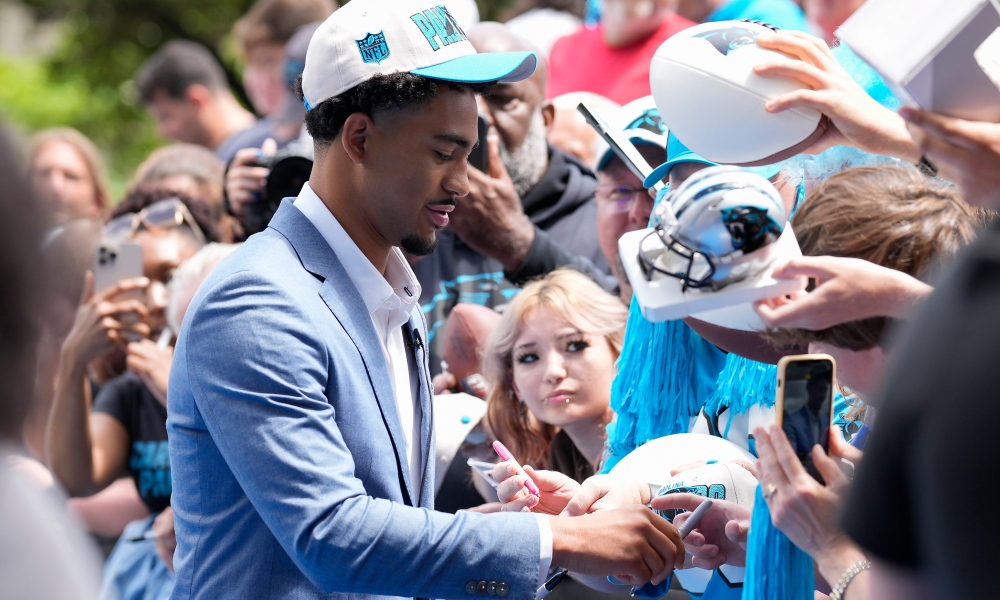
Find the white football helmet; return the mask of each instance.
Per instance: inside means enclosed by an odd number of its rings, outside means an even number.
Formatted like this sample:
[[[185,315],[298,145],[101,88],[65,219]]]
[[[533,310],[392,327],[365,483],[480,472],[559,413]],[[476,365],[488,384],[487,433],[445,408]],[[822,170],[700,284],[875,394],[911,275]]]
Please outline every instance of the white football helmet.
[[[751,277],[766,269],[774,260],[773,245],[783,232],[787,217],[783,202],[776,188],[766,178],[741,168],[730,166],[716,166],[699,171],[661,201],[654,213],[657,223],[654,231],[640,244],[638,259],[648,281],[660,275],[681,279],[683,290],[707,288],[717,290],[731,283]]]

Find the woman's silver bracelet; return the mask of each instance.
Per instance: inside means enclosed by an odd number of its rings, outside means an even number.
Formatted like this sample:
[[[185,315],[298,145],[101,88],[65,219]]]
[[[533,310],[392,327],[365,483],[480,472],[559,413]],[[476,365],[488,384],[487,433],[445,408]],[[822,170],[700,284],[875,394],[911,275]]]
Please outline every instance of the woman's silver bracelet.
[[[856,576],[863,571],[870,569],[873,564],[867,560],[861,560],[849,566],[841,576],[833,590],[829,596],[830,600],[841,600],[849,585]]]

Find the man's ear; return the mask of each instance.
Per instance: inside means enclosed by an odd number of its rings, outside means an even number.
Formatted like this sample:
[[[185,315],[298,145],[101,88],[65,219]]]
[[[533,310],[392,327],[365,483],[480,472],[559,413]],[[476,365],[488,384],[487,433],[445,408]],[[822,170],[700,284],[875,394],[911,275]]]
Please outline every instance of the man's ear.
[[[192,84],[186,89],[184,93],[186,100],[194,104],[199,108],[200,108],[209,103],[214,97],[211,91],[206,87],[200,84]]]
[[[542,104],[541,107],[545,128],[547,134],[551,132],[555,118],[555,108],[553,103],[549,100],[545,100]]]
[[[341,132],[341,143],[345,152],[352,161],[357,164],[363,163],[367,155],[369,138],[374,124],[370,116],[360,112],[352,114],[346,119]]]

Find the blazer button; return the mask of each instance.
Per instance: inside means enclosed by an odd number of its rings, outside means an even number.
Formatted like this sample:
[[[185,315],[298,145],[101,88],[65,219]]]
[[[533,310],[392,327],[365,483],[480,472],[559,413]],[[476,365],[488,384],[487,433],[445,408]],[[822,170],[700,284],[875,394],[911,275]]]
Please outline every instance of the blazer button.
[[[477,594],[478,584],[475,580],[470,580],[467,584],[465,589],[468,594]]]
[[[497,582],[493,581],[492,581],[488,583],[487,590],[488,595],[492,596],[497,595]]]
[[[485,594],[487,593],[488,583],[484,580],[479,582],[478,583],[477,590],[479,594]]]
[[[505,582],[501,582],[497,584],[496,591],[497,596],[504,597],[508,595],[509,591],[509,586]]]

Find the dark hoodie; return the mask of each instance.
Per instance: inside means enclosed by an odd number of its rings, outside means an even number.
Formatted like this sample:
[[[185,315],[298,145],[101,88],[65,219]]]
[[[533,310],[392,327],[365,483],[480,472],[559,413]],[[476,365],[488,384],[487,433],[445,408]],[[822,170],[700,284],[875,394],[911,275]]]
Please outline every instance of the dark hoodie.
[[[431,372],[436,375],[441,372],[442,337],[445,320],[457,302],[470,302],[501,310],[518,291],[518,287],[561,266],[572,266],[589,275],[605,288],[612,289],[616,282],[602,253],[597,238],[597,207],[594,198],[597,181],[593,172],[574,158],[550,146],[548,167],[539,182],[522,199],[522,206],[535,228],[535,239],[521,267],[514,272],[505,273],[500,262],[482,255],[471,249],[448,228],[440,232],[438,246],[434,253],[415,264],[413,269],[422,287],[421,305],[427,320]]]

